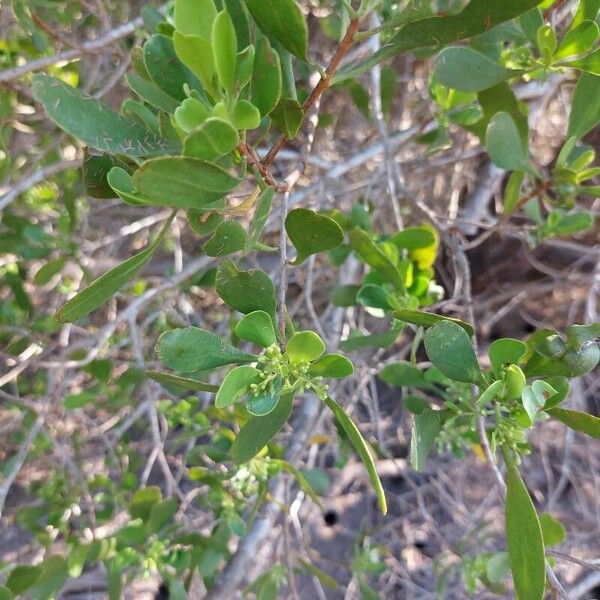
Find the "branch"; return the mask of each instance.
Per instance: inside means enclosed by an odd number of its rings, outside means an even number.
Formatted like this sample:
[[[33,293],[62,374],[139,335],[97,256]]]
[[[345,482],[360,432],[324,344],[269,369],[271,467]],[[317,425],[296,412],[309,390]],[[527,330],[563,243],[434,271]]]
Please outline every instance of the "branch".
[[[353,19],[349,24],[345,35],[330,62],[325,72],[307,99],[304,103],[303,108],[304,116],[311,109],[329,87],[340,63],[352,45],[354,40],[354,36],[358,30],[361,22],[357,19]],[[269,167],[272,163],[279,152],[288,143],[290,138],[283,134],[277,141],[262,161],[263,167]]]
[[[42,419],[38,418],[29,431],[27,436],[13,460],[12,468],[9,471],[0,486],[0,516],[1,518],[6,499],[10,489],[22,467],[25,461],[36,436],[42,427]]]
[[[31,172],[10,188],[4,195],[0,197],[0,210],[2,210],[11,203],[21,194],[41,183],[46,179],[52,176],[73,168],[78,168],[83,164],[81,159],[63,160],[41,168],[35,171]]]
[[[67,62],[75,60],[87,53],[94,53],[103,49],[113,43],[132,34],[135,30],[143,26],[143,20],[141,16],[135,19],[106,32],[95,39],[83,43],[79,48],[67,50],[29,62],[23,65],[4,70],[0,72],[0,82],[7,82],[22,77],[27,74],[45,69],[52,65],[61,62]]]

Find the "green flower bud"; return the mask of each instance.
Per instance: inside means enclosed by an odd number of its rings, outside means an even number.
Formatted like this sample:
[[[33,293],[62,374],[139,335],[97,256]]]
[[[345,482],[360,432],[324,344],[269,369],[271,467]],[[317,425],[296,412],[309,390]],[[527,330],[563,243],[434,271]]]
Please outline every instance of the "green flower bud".
[[[519,366],[512,364],[506,368],[505,382],[507,397],[514,400],[520,398],[523,390],[526,384],[526,378],[523,372]]]

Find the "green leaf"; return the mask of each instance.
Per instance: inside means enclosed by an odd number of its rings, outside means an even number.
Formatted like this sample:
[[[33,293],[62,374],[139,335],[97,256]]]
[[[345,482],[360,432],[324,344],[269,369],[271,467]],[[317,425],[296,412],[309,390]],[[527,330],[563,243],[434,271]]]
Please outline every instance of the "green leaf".
[[[252,87],[251,92],[251,98],[252,102],[258,109],[263,116],[267,115],[278,105],[282,92],[282,81],[281,64],[279,56],[275,50],[271,48],[270,42],[266,36],[260,36],[256,44],[256,50],[251,83]]]
[[[14,596],[10,589],[4,586],[0,586],[0,600],[12,600]]]
[[[551,397],[558,392],[550,385],[546,381],[536,380],[532,385],[523,387],[521,395],[523,407],[529,418],[531,426],[535,421],[538,413],[542,408],[546,401],[546,397]]]
[[[596,50],[587,55],[577,59],[562,63],[562,66],[578,69],[594,75],[600,75],[600,48],[597,48]]]
[[[264,348],[266,348],[276,343],[276,336],[272,320],[268,313],[261,310],[257,310],[246,315],[238,322],[235,328],[235,333],[237,337],[254,343]]]
[[[151,370],[147,371],[147,375],[152,379],[163,385],[179,387],[180,388],[191,391],[200,391],[212,393],[216,393],[220,387],[217,386],[168,373],[165,373]]]
[[[132,177],[123,169],[119,167],[113,167],[107,175],[107,181],[112,190],[127,204],[135,206],[145,204],[149,201],[137,192]]]
[[[583,54],[590,50],[600,33],[599,27],[595,21],[591,20],[584,20],[575,27],[569,30],[565,35],[560,43],[556,52],[553,57],[554,62],[571,56]]]
[[[67,257],[63,256],[48,262],[37,271],[34,276],[33,281],[36,286],[43,286],[49,283],[53,277],[61,272],[67,261]]]
[[[445,375],[455,381],[470,383],[479,383],[481,374],[475,353],[468,334],[464,329],[455,323],[448,321],[443,321],[433,325],[426,333],[424,343],[427,354],[432,363]]]
[[[257,203],[254,215],[249,228],[247,244],[247,249],[251,249],[259,240],[268,219],[270,212],[274,195],[274,189],[269,187],[261,193]]]
[[[382,277],[387,281],[393,284],[399,292],[405,293],[406,291],[404,279],[397,268],[385,254],[380,250],[367,233],[359,229],[353,229],[349,235],[351,246],[358,256],[363,261],[376,271]]]
[[[384,516],[387,512],[387,504],[384,490],[377,472],[370,448],[355,424],[346,414],[343,408],[334,400],[330,396],[325,396],[323,400],[327,407],[331,410],[339,424],[346,434],[366,468],[379,503],[379,506]]]
[[[492,367],[496,376],[500,376],[503,366],[510,364],[518,364],[521,359],[525,354],[527,350],[526,344],[518,340],[510,338],[501,338],[493,342],[489,348],[488,353]]]
[[[233,120],[236,128],[240,130],[249,130],[258,128],[260,126],[261,118],[260,112],[256,106],[247,100],[241,99],[235,105]]]
[[[126,119],[111,110],[108,106],[53,77],[39,74],[33,77],[32,89],[35,99],[41,103],[52,121],[71,135],[90,147],[106,152],[131,156],[153,156],[177,152],[177,148],[149,131],[141,125]]]
[[[225,221],[220,223],[210,239],[204,244],[204,252],[209,256],[214,257],[225,256],[243,250],[246,242],[246,233],[244,228],[236,221]]]
[[[379,372],[378,377],[383,381],[389,385],[397,387],[408,387],[416,389],[432,389],[432,384],[425,379],[423,373],[419,368],[408,362],[394,362],[388,364]]]
[[[217,15],[214,21],[212,29],[212,38],[213,58],[219,81],[228,94],[231,94],[235,81],[237,58],[237,38],[233,22],[227,10],[224,10]]]
[[[303,15],[294,0],[247,0],[247,7],[261,29],[272,35],[292,54],[303,60],[307,61],[308,37],[308,29]]]
[[[270,114],[272,121],[285,136],[291,139],[297,135],[304,117],[304,113],[302,107],[297,100],[286,98],[282,98]]]
[[[68,567],[65,559],[61,556],[56,555],[52,555],[45,558],[40,565],[41,570],[39,576],[32,587],[28,588],[28,595],[36,600],[48,600],[55,597],[58,592],[68,578]]]
[[[353,306],[357,304],[357,295],[361,288],[361,286],[355,285],[338,285],[333,288],[331,300],[334,306],[345,307]]]
[[[300,470],[290,463],[284,460],[276,459],[271,459],[272,463],[279,465],[285,470],[294,475],[301,488],[318,506],[322,508],[322,504],[320,499],[308,479]]]
[[[412,250],[427,248],[435,244],[436,240],[436,237],[432,231],[425,227],[409,227],[394,235],[390,239],[397,247],[405,249]]]
[[[285,221],[285,227],[289,237],[297,251],[297,258],[290,264],[298,265],[305,261],[309,256],[335,248],[342,244],[344,237],[343,231],[336,221],[309,209],[299,208],[289,212]]]
[[[261,373],[258,369],[248,365],[241,365],[228,372],[221,385],[215,399],[215,406],[218,408],[225,408],[239,401],[248,391],[251,384],[259,382]]]
[[[117,538],[117,542],[120,546],[124,546],[128,547],[141,545],[145,540],[147,536],[146,529],[141,519],[134,519],[118,531],[116,535]]]
[[[537,44],[542,60],[545,65],[550,65],[554,54],[557,48],[557,40],[555,32],[551,25],[541,25],[537,31]]]
[[[172,39],[162,34],[155,34],[150,37],[144,46],[144,63],[148,73],[156,85],[174,99],[182,101],[187,97],[184,88],[186,84],[195,89],[199,88],[199,82],[190,70],[178,58]]]
[[[423,311],[419,311],[407,309],[403,309],[394,311],[394,317],[402,321],[426,328],[430,327],[440,322],[451,322],[456,324],[463,328],[467,332],[469,336],[473,336],[475,333],[474,328],[468,323],[457,319]]]
[[[209,39],[196,35],[188,35],[175,31],[173,35],[173,40],[175,52],[180,61],[189,68],[192,73],[201,81],[203,86],[208,90],[213,90],[213,77],[215,73],[215,66],[213,54],[213,49]]]
[[[107,181],[108,172],[116,165],[116,159],[108,154],[103,154],[99,156],[92,155],[86,150],[84,156],[84,160],[82,168],[86,194],[92,197],[101,199],[114,198],[114,193]]]
[[[555,407],[546,411],[553,417],[574,430],[583,433],[596,439],[600,439],[600,418],[589,414],[572,410]]]
[[[525,174],[521,171],[513,171],[511,174],[506,185],[504,195],[503,206],[504,208],[503,213],[507,215],[511,214],[516,208],[520,199],[520,191],[524,180]]]
[[[582,73],[575,87],[569,119],[567,138],[573,138],[580,139],[600,123],[600,76],[587,73]]]
[[[19,595],[30,588],[38,579],[42,571],[42,567],[39,565],[34,566],[24,565],[20,565],[12,569],[6,581],[6,587],[14,594],[18,596]]]
[[[389,348],[396,340],[404,328],[404,324],[397,321],[393,325],[390,330],[385,332],[365,335],[359,334],[353,335],[340,343],[340,349],[347,353],[361,349],[374,347],[381,348]]]
[[[293,394],[287,393],[282,396],[274,410],[267,415],[263,416],[253,416],[241,429],[234,441],[231,448],[231,453],[233,461],[237,464],[242,464],[248,461],[256,455],[262,448],[268,444],[281,429],[289,419],[292,410],[293,398]]]
[[[546,547],[560,544],[566,539],[566,532],[564,526],[554,516],[547,512],[544,512],[539,515],[539,519],[543,537],[544,545]]]
[[[269,314],[275,327],[277,322],[276,315],[276,300],[274,284],[268,275],[260,269],[253,269],[246,271],[239,271],[231,260],[225,260],[220,263],[217,271],[215,287],[218,294],[229,307],[242,313],[247,314],[259,310],[263,310]]]
[[[533,503],[514,462],[507,450],[503,449],[504,456],[507,467],[507,490],[505,510],[507,543],[517,600],[542,600],[545,592],[545,551],[540,523]]]
[[[156,349],[159,358],[164,365],[171,369],[182,373],[208,370],[228,364],[253,362],[258,358],[254,355],[242,352],[223,339],[210,332],[194,327],[187,327],[166,332],[161,335],[158,341]]]
[[[186,98],[176,110],[174,114],[174,118],[176,123],[184,132],[189,133],[191,132],[203,123],[209,117],[211,113],[204,103],[195,98]]]
[[[213,0],[175,0],[174,5],[174,19],[175,29],[183,34],[200,36],[206,39],[210,38],[214,21],[217,16],[217,10]]]
[[[441,428],[441,412],[426,408],[414,417],[410,449],[410,460],[411,464],[416,471],[422,471],[425,467],[427,459],[433,448],[437,436]]]
[[[439,82],[449,88],[470,92],[477,92],[494,86],[506,80],[519,74],[519,72],[512,71],[493,61],[485,55],[467,46],[452,46],[442,50],[437,57],[434,69],[434,73]]]
[[[294,334],[288,341],[286,349],[286,354],[292,363],[310,362],[320,357],[325,350],[325,345],[322,339],[313,331],[302,331]]]
[[[175,208],[198,208],[213,203],[222,198],[239,184],[240,180],[232,176],[219,166],[193,158],[183,157],[165,157],[151,160],[144,163],[133,175],[134,184],[139,193],[148,198],[147,202],[159,206],[169,206]]]
[[[170,522],[177,511],[178,507],[178,501],[174,498],[169,498],[153,506],[151,510],[147,526],[147,531],[152,534],[157,533],[166,525]]]
[[[499,380],[496,380],[489,385],[480,395],[477,401],[477,405],[482,408],[488,406],[492,400],[496,398],[501,392],[503,387],[503,382]]]
[[[371,308],[375,308],[379,311],[386,311],[391,309],[391,306],[389,302],[389,294],[380,285],[370,284],[365,284],[360,289],[356,296],[356,300],[360,305]]]
[[[236,148],[239,142],[238,134],[235,128],[228,122],[220,118],[210,117],[204,121],[185,138],[184,145],[184,155],[195,158],[208,161],[216,159],[228,154]]]
[[[142,251],[96,279],[86,288],[63,305],[56,313],[56,319],[61,323],[73,322],[85,316],[106,302],[137,274],[144,264],[148,262],[164,237],[170,226],[175,214],[173,213],[151,244]]]
[[[505,112],[498,112],[489,122],[486,134],[486,146],[491,159],[499,167],[508,170],[515,170],[531,172],[532,168],[528,156],[527,148],[523,143],[517,127],[511,116]]]
[[[354,372],[354,367],[351,361],[343,355],[333,353],[323,355],[311,364],[309,372],[312,377],[320,376],[326,378],[344,378],[353,374]]]
[[[126,77],[127,84],[137,95],[153,107],[171,114],[175,112],[179,104],[177,101],[166,93],[154,83],[134,73],[130,73]]]
[[[486,567],[486,575],[490,582],[495,583],[501,583],[510,571],[510,567],[509,556],[507,552],[497,552],[488,560]]]
[[[162,501],[162,492],[158,486],[150,486],[138,489],[133,495],[129,505],[129,511],[133,519],[140,519],[145,522],[150,518],[151,512],[153,507]]]
[[[434,16],[414,21],[403,26],[399,33],[392,37],[376,52],[358,64],[342,69],[333,80],[337,82],[354,77],[369,70],[374,66],[395,55],[429,47],[440,50],[445,46],[484,33],[494,27],[518,17],[538,5],[538,0],[497,0],[492,3],[479,0],[473,0],[459,13],[446,16]],[[394,28],[393,23],[389,23],[389,29]]]
[[[246,403],[246,408],[249,413],[256,416],[264,416],[269,414],[275,409],[280,397],[283,381],[281,377],[278,377],[273,383],[271,387],[258,394],[249,396]]]

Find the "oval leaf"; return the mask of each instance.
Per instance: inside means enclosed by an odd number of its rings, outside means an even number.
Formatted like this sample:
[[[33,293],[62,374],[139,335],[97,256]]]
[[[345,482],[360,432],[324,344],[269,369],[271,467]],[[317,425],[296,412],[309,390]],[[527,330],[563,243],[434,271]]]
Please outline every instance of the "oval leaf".
[[[215,202],[224,196],[241,182],[219,166],[198,159],[185,157],[165,157],[151,160],[143,164],[133,175],[133,182],[140,194],[148,198],[148,203],[161,206],[171,206],[175,208],[198,208]]]
[[[226,221],[219,224],[216,230],[204,246],[204,250],[207,255],[212,257],[225,256],[239,251],[244,248],[246,241],[246,233],[244,228],[236,221]]]
[[[553,417],[574,430],[583,433],[596,439],[600,439],[600,418],[589,414],[572,410],[555,407],[546,411]]]
[[[354,372],[354,367],[352,362],[345,356],[338,354],[327,354],[322,356],[312,363],[309,372],[312,377],[318,376],[328,378],[344,378],[353,374]]]
[[[249,413],[256,416],[262,416],[267,415],[273,411],[278,403],[283,382],[282,378],[278,377],[273,383],[272,387],[256,395],[250,395],[246,404],[246,408]]]
[[[422,471],[425,467],[427,459],[435,443],[435,440],[441,428],[441,415],[440,411],[435,411],[425,407],[420,413],[415,416],[412,429],[410,449],[410,460],[411,464],[416,471]]]
[[[321,356],[325,350],[325,345],[322,339],[315,333],[311,331],[303,331],[294,334],[289,340],[286,349],[286,354],[292,363],[311,362]]]
[[[219,118],[212,117],[207,119],[187,136],[184,142],[184,155],[204,160],[214,160],[232,152],[236,147],[239,141],[238,134],[235,128],[228,122]]]
[[[290,211],[285,220],[285,227],[289,237],[297,251],[297,258],[290,264],[298,265],[305,261],[309,256],[335,248],[342,244],[344,237],[343,230],[334,220],[304,208],[300,208]]]
[[[269,33],[274,37],[291,53],[301,59],[307,60],[308,30],[304,17],[294,0],[247,0],[247,7],[261,29]]]
[[[252,102],[258,109],[263,116],[268,115],[277,105],[281,97],[282,89],[282,82],[281,63],[278,53],[271,46],[266,36],[261,36],[256,43],[256,52],[253,69],[251,98]]]
[[[284,135],[289,138],[294,138],[297,134],[303,121],[304,115],[302,107],[297,100],[286,98],[282,98],[270,115],[273,122]]]
[[[225,340],[208,331],[193,327],[187,327],[166,332],[161,335],[158,341],[156,349],[159,358],[164,365],[173,370],[184,373],[189,372],[210,370],[220,366],[237,363],[246,363],[256,361],[257,357],[237,349]]]
[[[195,89],[201,90],[199,82],[193,74],[178,58],[172,39],[162,34],[155,34],[150,37],[144,46],[144,63],[148,73],[156,85],[174,99],[182,102],[187,96],[185,90],[186,84]]]
[[[437,323],[446,321],[454,323],[460,326],[467,332],[469,336],[473,336],[475,332],[472,326],[468,323],[454,318],[443,316],[428,312],[405,309],[394,311],[394,317],[402,321],[427,328],[432,326]]]
[[[265,311],[259,310],[245,315],[237,324],[235,328],[236,335],[240,338],[254,343],[264,348],[266,348],[276,343],[276,337],[271,317]]]
[[[424,343],[427,354],[432,363],[445,375],[453,380],[469,383],[476,383],[480,381],[481,375],[476,356],[468,334],[464,329],[455,323],[447,321],[437,323],[427,330]]]
[[[237,464],[245,463],[255,456],[262,448],[268,444],[287,422],[291,414],[293,402],[293,395],[288,393],[283,395],[273,411],[264,416],[253,416],[241,429],[234,441],[231,448],[231,453],[233,461]]]
[[[55,78],[45,75],[34,75],[32,87],[34,98],[43,105],[49,117],[60,127],[68,133],[92,148],[111,153],[132,156],[153,156],[173,153],[177,152],[177,147],[157,136],[138,123],[127,120],[99,101],[84,94],[78,90]]]
[[[228,94],[231,94],[234,85],[235,79],[237,59],[237,39],[234,24],[227,10],[224,10],[217,15],[214,21],[212,29],[212,40],[213,58],[219,81]]]
[[[174,5],[174,19],[175,29],[183,34],[200,36],[209,39],[212,31],[213,22],[217,16],[217,10],[213,0],[175,0]]]
[[[434,70],[435,75],[439,82],[447,87],[468,92],[478,92],[492,87],[512,77],[520,72],[514,73],[495,62],[483,54],[471,48],[464,46],[456,46],[443,49],[437,57]]]
[[[231,370],[226,376],[220,386],[215,399],[215,406],[218,408],[225,408],[239,401],[248,391],[250,385],[259,382],[261,373],[258,369],[248,365],[241,365]]]
[[[515,122],[509,114],[505,112],[498,112],[490,121],[487,128],[486,137],[486,146],[491,159],[499,167],[508,170],[514,170],[527,171],[531,172],[532,168],[529,161],[526,146],[524,145]]]
[[[215,286],[218,294],[229,307],[244,314],[264,309],[270,316],[275,326],[276,318],[275,313],[277,304],[274,284],[268,275],[260,269],[253,269],[246,271],[239,271],[231,260],[224,260],[218,267]]]

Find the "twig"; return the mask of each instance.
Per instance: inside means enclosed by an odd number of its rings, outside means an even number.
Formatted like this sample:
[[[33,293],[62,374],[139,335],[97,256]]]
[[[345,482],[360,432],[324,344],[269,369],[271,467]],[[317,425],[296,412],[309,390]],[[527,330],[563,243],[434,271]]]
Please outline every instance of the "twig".
[[[546,549],[546,554],[580,566],[584,567],[591,570],[600,572],[600,563],[583,560],[561,552],[549,549]]]
[[[73,168],[79,168],[82,163],[82,159],[77,159],[73,160],[63,160],[41,168],[29,173],[15,184],[10,187],[9,191],[0,197],[0,210],[2,210],[10,204],[21,194],[44,181],[48,178]]]
[[[7,82],[22,77],[27,74],[45,69],[57,63],[67,62],[78,59],[85,53],[94,53],[117,41],[130,35],[137,29],[143,26],[143,20],[141,16],[135,19],[106,32],[95,39],[82,43],[80,48],[67,50],[29,62],[23,65],[4,70],[0,72],[0,82]]]
[[[358,18],[350,21],[345,35],[333,56],[324,74],[320,79],[303,105],[303,111],[305,116],[320,98],[323,93],[328,89],[341,61],[348,51],[353,43],[354,37],[360,25]],[[289,142],[289,138],[283,134],[277,141],[261,162],[264,167],[269,167],[272,163],[279,152]]]
[[[39,416],[28,433],[12,463],[12,467],[5,477],[0,487],[0,516],[1,518],[6,499],[10,489],[22,467],[25,461],[33,443],[43,424],[43,421]]]

